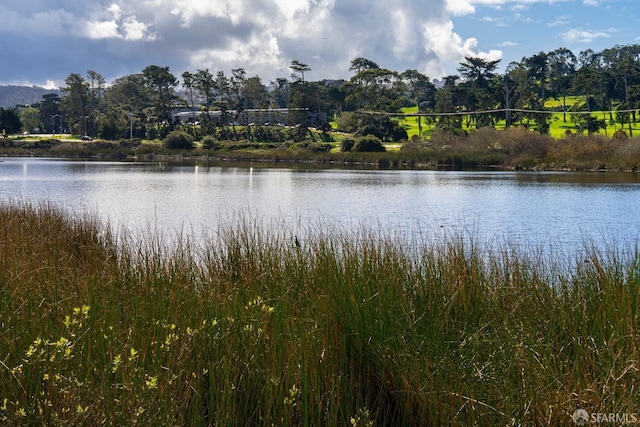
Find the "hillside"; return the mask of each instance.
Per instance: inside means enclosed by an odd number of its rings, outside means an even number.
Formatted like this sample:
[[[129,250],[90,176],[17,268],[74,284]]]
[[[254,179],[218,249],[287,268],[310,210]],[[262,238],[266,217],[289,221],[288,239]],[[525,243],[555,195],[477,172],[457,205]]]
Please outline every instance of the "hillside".
[[[53,89],[47,89],[35,86],[0,86],[0,107],[7,108],[11,108],[17,105],[27,105],[32,104],[41,100],[44,94],[53,93],[59,93],[59,90]]]

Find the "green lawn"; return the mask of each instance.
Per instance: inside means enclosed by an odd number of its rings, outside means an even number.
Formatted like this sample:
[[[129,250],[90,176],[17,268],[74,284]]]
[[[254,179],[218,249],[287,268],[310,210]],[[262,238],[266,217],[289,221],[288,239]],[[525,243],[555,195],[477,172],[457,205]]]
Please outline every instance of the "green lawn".
[[[564,137],[567,131],[577,133],[577,126],[572,120],[571,113],[566,113],[566,122],[563,113],[553,113],[550,122],[550,135],[557,139]],[[600,135],[611,136],[617,131],[621,129],[622,125],[611,120],[611,115],[607,112],[599,111],[595,111],[591,114],[599,119],[604,119],[607,124],[606,129],[600,131]],[[407,117],[400,120],[400,124],[406,129],[410,139],[414,135],[418,135],[419,131],[417,117]],[[549,109],[561,107],[563,103],[562,99],[549,98],[545,103],[545,108]],[[433,124],[430,125],[424,121],[430,118],[423,118],[422,127],[422,133],[424,137],[429,138]],[[569,109],[579,101],[578,97],[567,97],[565,106]],[[418,110],[417,107],[409,107],[401,109],[403,114],[416,114]],[[640,123],[632,123],[632,130],[634,135],[640,135]],[[502,120],[497,123],[496,129],[503,129],[506,121]],[[624,130],[629,134],[628,125],[624,125]],[[463,123],[463,128],[468,129]],[[615,113],[613,117],[615,120]]]

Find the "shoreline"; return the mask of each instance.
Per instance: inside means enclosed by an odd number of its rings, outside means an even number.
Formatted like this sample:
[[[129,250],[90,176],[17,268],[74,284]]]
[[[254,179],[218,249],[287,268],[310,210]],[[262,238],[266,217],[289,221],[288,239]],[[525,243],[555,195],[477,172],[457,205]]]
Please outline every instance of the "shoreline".
[[[217,149],[206,149],[196,144],[193,149],[171,150],[163,147],[162,141],[123,140],[117,141],[96,140],[89,142],[71,139],[37,139],[7,138],[0,141],[0,157],[39,157],[125,161],[208,162],[234,162],[281,165],[302,165],[349,169],[424,170],[452,170],[456,171],[475,170],[577,172],[615,172],[636,173],[640,165],[640,138],[607,138],[600,135],[572,135],[560,140],[544,135],[520,130],[500,131],[493,129],[483,129],[464,137],[448,137],[435,141],[421,142],[387,143],[385,152],[342,152],[339,141],[334,140],[331,144],[306,142],[274,144],[244,141],[220,141]]]
[[[46,151],[25,153],[8,153],[0,150],[0,159],[12,157],[19,158],[49,158],[75,160],[102,160],[132,162],[219,163],[258,164],[268,166],[288,167],[301,165],[322,168],[392,170],[466,171],[540,172],[579,172],[624,173],[635,174],[639,171],[637,167],[633,167],[617,169],[601,165],[594,167],[571,167],[542,164],[530,166],[519,166],[496,164],[461,166],[454,163],[443,163],[437,164],[404,157],[395,158],[386,156],[377,158],[367,159],[362,157],[350,159],[331,159],[325,158],[311,159],[303,157],[297,158],[285,158],[269,156],[252,156],[250,152],[245,152],[242,156],[201,154],[195,155],[182,153],[162,154],[128,155],[124,156],[120,153],[87,155],[83,153],[78,155],[62,155]]]

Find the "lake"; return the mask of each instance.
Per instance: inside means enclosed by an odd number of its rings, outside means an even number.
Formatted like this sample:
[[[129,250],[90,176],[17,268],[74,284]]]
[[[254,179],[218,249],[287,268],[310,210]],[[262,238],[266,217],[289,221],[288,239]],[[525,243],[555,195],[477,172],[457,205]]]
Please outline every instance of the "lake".
[[[49,201],[75,213],[87,212],[98,215],[113,226],[137,232],[152,227],[174,233],[182,229],[198,234],[214,228],[221,221],[243,215],[284,224],[300,235],[327,226],[347,231],[365,224],[384,231],[430,235],[469,235],[488,242],[507,242],[534,247],[549,247],[571,253],[588,242],[598,246],[635,247],[640,232],[640,175],[627,173],[515,172],[472,172],[405,170],[359,170],[267,167],[263,165],[228,165],[174,164],[163,162],[118,162],[23,158],[1,158],[0,163],[0,201]]]

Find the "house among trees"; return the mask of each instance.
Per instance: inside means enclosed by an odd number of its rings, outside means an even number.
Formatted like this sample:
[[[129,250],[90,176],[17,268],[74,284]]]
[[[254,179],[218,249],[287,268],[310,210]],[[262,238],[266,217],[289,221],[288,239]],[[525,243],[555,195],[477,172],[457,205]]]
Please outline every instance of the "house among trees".
[[[222,123],[222,110],[213,110],[208,112],[188,109],[186,108],[173,110],[171,113],[172,120],[174,124],[199,123],[205,115],[208,115],[212,123],[218,124]],[[235,110],[227,111],[228,116],[233,119],[237,114]]]
[[[235,110],[225,110],[227,123],[232,122],[242,124],[257,124],[262,125],[279,124],[283,125],[294,124],[293,116],[302,111],[306,111],[308,123],[313,124],[326,125],[328,114],[325,112],[311,112],[306,109],[272,108],[262,109],[256,108],[254,109],[246,109],[241,111]],[[217,124],[224,124],[223,110],[212,110],[208,112],[183,108],[174,110],[170,113],[174,124],[178,124],[197,123],[201,122],[204,116],[208,115],[212,123]]]

